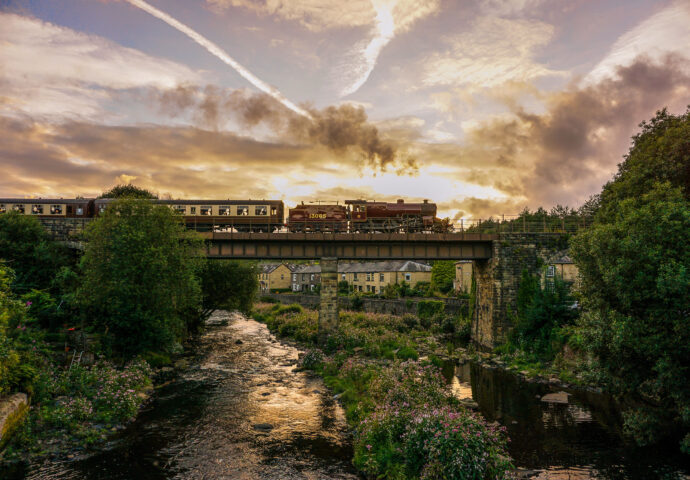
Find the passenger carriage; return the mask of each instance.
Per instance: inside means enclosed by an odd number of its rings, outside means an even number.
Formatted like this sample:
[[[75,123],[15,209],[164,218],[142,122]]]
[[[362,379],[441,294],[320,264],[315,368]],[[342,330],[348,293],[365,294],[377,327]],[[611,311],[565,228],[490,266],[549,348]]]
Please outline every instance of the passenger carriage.
[[[41,218],[89,218],[93,216],[93,199],[47,199],[35,198],[31,199],[13,198],[0,198],[0,214],[15,211],[23,215],[34,216]]]

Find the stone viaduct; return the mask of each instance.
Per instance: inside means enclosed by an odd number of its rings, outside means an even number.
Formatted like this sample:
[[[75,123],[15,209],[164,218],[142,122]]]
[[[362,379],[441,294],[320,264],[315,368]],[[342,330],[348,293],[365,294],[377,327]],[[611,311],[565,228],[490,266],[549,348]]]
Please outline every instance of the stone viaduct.
[[[510,233],[488,234],[476,233],[414,234],[239,233],[210,232],[200,234],[206,238],[207,258],[230,259],[273,259],[278,260],[319,259],[321,267],[321,293],[319,317],[319,336],[322,341],[338,324],[337,282],[337,263],[339,259],[356,260],[472,260],[477,284],[476,302],[472,322],[472,339],[481,348],[490,349],[506,341],[513,324],[519,284],[523,269],[534,275],[553,254],[567,247],[567,237],[558,233]],[[83,230],[84,220],[68,219],[52,220],[44,225],[54,238],[65,241],[73,241],[75,235]]]

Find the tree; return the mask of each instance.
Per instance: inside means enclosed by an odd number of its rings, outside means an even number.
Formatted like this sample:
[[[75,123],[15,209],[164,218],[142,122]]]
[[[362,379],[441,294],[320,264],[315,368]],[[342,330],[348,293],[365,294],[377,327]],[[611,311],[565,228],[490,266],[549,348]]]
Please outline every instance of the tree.
[[[431,282],[433,289],[437,290],[445,294],[449,293],[453,288],[453,284],[455,277],[455,263],[452,261],[435,261],[432,267]]]
[[[166,206],[156,205],[146,200],[122,199],[116,201],[98,218],[93,221],[86,230],[87,246],[81,262],[82,278],[77,297],[89,318],[106,333],[106,341],[118,353],[126,357],[147,351],[167,351],[197,324],[201,309],[201,289],[197,274],[201,267],[202,240],[193,232],[186,231],[179,216]]]
[[[111,199],[126,198],[151,199],[158,199],[157,195],[146,189],[130,184],[120,184],[101,194],[98,198],[107,198]]]
[[[240,262],[224,260],[206,260],[200,274],[202,295],[203,318],[207,318],[215,309],[236,310],[247,313],[251,310],[253,299],[258,289],[258,283],[255,264],[248,262]]]
[[[662,110],[650,122],[642,124],[642,132],[634,137],[632,147],[614,179],[605,186],[600,198],[600,206],[593,226],[573,238],[571,253],[579,269],[581,277],[580,295],[585,311],[579,323],[584,345],[596,358],[613,392],[623,400],[626,407],[624,415],[626,429],[641,444],[654,443],[670,432],[684,431],[683,450],[690,453],[690,347],[690,204],[688,192],[688,173],[690,169],[690,115],[673,116]]]
[[[18,293],[24,293],[34,289],[48,289],[55,275],[60,268],[70,263],[70,258],[66,248],[51,240],[37,218],[23,215],[15,211],[0,215],[0,257],[4,259],[8,267],[12,268],[15,274],[11,289]]]

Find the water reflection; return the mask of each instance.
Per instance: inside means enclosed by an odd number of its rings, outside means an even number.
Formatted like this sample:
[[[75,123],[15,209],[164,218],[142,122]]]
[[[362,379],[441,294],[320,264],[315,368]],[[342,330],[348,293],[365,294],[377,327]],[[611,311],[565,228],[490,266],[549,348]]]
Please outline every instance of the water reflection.
[[[545,384],[529,383],[501,369],[484,367],[471,361],[456,367],[451,385],[458,398],[471,397],[475,400],[482,415],[490,421],[497,421],[507,428],[511,441],[509,450],[519,468],[535,470],[533,478],[541,480],[571,480],[590,479],[627,480],[690,478],[681,473],[689,471],[686,459],[679,455],[669,454],[675,448],[639,449],[627,444],[621,438],[621,423],[617,408],[612,399],[602,394],[565,391]]]
[[[127,479],[357,479],[351,462],[352,451],[342,411],[319,379],[293,370],[299,351],[277,342],[262,324],[223,312],[211,319],[218,323],[229,320],[229,326],[211,328],[199,341],[192,366],[173,383],[158,390],[151,404],[106,450],[84,458],[64,463],[50,462],[32,466],[12,478],[43,479]]]

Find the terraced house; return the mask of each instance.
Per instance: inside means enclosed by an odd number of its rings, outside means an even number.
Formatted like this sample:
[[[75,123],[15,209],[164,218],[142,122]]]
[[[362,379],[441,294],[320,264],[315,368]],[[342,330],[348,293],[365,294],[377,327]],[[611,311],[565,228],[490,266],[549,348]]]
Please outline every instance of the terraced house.
[[[296,266],[284,263],[272,264],[264,264],[260,265],[258,275],[260,291],[263,293],[267,293],[273,291],[285,291],[291,289],[291,275]]]
[[[419,282],[431,282],[431,266],[423,263],[412,261],[383,261],[381,262],[363,262],[341,263],[338,266],[339,281],[346,281],[352,290],[360,292],[366,292],[378,294],[389,284],[399,283],[404,281],[413,287]],[[314,291],[320,283],[320,276],[321,270],[319,265],[308,265],[297,268],[293,273],[292,291]]]

